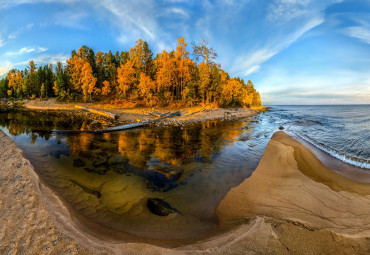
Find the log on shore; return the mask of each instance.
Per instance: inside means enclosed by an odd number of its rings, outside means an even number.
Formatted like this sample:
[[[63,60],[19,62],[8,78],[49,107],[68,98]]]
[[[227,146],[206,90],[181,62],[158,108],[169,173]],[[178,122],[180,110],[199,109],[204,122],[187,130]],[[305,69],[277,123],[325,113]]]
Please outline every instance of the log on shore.
[[[104,111],[98,110],[92,108],[79,106],[76,105],[75,108],[87,111],[91,113],[99,115],[115,120],[116,120],[120,117],[116,114]]]
[[[111,127],[104,129],[90,131],[86,131],[84,132],[103,133],[112,132],[125,130],[145,126],[168,118],[172,118],[177,116],[181,116],[181,112],[179,111],[176,112],[167,114],[167,115],[157,119],[151,120],[145,120],[140,122],[132,123],[124,125],[113,127]]]

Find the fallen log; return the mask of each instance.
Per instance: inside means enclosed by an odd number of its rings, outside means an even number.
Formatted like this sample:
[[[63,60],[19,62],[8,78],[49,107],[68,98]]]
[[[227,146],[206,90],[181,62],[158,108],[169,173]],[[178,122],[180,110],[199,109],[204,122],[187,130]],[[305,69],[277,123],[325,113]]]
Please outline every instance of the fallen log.
[[[83,110],[90,112],[94,114],[100,115],[114,120],[116,120],[120,117],[118,115],[113,113],[104,111],[98,110],[92,108],[79,106],[76,105],[75,108]]]
[[[146,120],[139,122],[127,124],[119,126],[96,130],[61,130],[43,131],[41,132],[50,133],[64,134],[85,133],[104,133],[120,131],[131,129],[148,125],[152,123],[158,122],[164,119],[171,118],[177,116],[181,116],[181,112],[179,110],[178,112],[170,113],[160,118],[152,120]]]
[[[152,123],[158,122],[164,119],[171,118],[178,116],[181,116],[181,112],[179,111],[176,112],[167,114],[167,115],[157,119],[151,120],[146,120],[139,122],[127,124],[119,126],[106,128],[104,129],[90,131],[86,131],[84,132],[102,133],[120,131],[140,127],[148,125]]]

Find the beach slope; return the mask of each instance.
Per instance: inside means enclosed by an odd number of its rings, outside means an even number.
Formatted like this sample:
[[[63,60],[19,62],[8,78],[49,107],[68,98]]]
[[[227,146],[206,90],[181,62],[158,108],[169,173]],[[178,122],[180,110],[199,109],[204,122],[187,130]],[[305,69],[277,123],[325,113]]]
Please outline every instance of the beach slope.
[[[321,254],[325,253],[348,254],[365,254],[370,251],[370,185],[350,180],[328,169],[304,146],[283,132],[275,133],[267,146],[260,164],[250,177],[237,187],[232,189],[221,202],[217,209],[217,214],[220,221],[220,227],[226,228],[256,218],[263,218],[265,222],[272,222],[271,227],[277,240],[290,252],[301,254]]]

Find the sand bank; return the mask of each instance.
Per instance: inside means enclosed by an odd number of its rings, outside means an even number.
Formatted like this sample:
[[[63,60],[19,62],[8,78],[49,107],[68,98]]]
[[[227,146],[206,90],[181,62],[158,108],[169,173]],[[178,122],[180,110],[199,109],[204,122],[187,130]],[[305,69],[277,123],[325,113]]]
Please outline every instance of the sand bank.
[[[220,226],[219,230],[206,239],[172,243],[149,240],[136,240],[131,236],[102,230],[97,227],[96,232],[90,222],[84,221],[72,213],[68,209],[58,197],[39,180],[28,160],[24,159],[22,151],[0,130],[0,209],[2,213],[0,231],[0,254],[24,253],[24,254],[247,254],[365,254],[370,251],[370,185],[357,183],[333,172],[321,164],[311,152],[283,132],[276,133],[269,143],[260,164],[251,177],[247,179],[239,186],[231,190],[220,204],[217,210]]]
[[[127,123],[155,119],[161,114],[172,113],[180,111],[181,116],[176,117],[157,123],[157,125],[183,125],[191,123],[215,120],[233,120],[255,116],[259,113],[253,109],[245,108],[230,108],[226,109],[222,108],[214,109],[202,107],[198,107],[177,109],[173,109],[169,108],[161,109],[145,107],[139,108],[121,108],[108,104],[103,104],[98,102],[94,103],[84,103],[80,102],[76,103],[58,102],[56,99],[52,98],[47,100],[42,100],[38,99],[32,100],[24,100],[24,106],[26,109],[37,110],[67,111],[71,112],[89,114],[74,107],[77,105],[87,107],[94,109],[112,113],[118,115],[118,119],[117,122],[122,123]]]

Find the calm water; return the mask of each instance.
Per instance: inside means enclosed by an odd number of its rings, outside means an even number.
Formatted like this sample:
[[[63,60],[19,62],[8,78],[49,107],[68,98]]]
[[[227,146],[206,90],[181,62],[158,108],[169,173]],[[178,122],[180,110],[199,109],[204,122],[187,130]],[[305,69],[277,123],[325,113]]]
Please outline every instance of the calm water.
[[[264,149],[272,135],[281,126],[341,159],[360,166],[369,168],[370,152],[370,106],[275,106],[271,111],[252,118],[231,122],[211,122],[175,127],[151,127],[121,132],[101,134],[84,133],[68,134],[56,134],[49,131],[70,129],[77,130],[92,128],[90,121],[61,115],[32,112],[0,113],[0,127],[14,140],[34,166],[41,179],[61,196],[76,212],[107,227],[145,237],[164,239],[199,237],[216,228],[215,209],[227,192],[251,175],[261,159]]]
[[[261,128],[255,129],[259,117],[233,122],[209,122],[180,127],[152,127],[122,132],[101,134],[81,133],[64,135],[52,133],[49,131],[70,129],[77,130],[90,128],[89,121],[64,116],[29,112],[0,113],[0,127],[14,140],[34,166],[41,179],[52,188],[79,213],[105,226],[145,237],[168,238],[200,237],[216,227],[215,210],[220,201],[232,187],[236,186],[251,174],[258,164],[270,135]],[[159,201],[166,211],[158,211],[154,204]],[[167,216],[160,215],[167,212]]]

